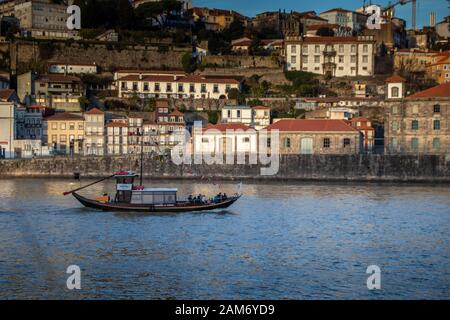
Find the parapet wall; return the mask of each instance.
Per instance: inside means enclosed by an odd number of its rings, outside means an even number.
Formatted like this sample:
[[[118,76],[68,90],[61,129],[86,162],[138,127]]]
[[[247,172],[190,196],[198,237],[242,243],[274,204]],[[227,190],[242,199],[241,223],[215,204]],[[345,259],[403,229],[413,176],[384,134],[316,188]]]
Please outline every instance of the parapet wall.
[[[278,180],[283,179],[316,180],[359,181],[399,181],[422,182],[450,182],[450,160],[444,156],[420,156],[364,155],[292,155],[280,157],[278,174],[271,176],[260,176],[262,165],[208,165],[204,164],[190,165],[175,165],[170,158],[144,159],[144,173],[146,177],[163,178],[182,178],[207,179],[211,178],[224,179],[269,179]],[[122,157],[112,157],[38,158],[30,160],[0,160],[0,178],[15,177],[73,177],[73,172],[79,172],[81,176],[98,177],[107,175],[120,170],[133,170],[139,173],[139,156],[124,156]]]

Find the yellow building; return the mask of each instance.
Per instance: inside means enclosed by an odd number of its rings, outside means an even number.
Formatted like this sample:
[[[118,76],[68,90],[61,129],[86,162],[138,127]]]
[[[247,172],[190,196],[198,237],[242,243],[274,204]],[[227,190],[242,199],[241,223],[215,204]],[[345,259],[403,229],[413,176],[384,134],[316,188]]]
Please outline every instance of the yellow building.
[[[427,69],[429,76],[435,80],[438,84],[442,84],[450,82],[450,53],[448,52],[447,51],[446,55],[440,55],[439,58],[441,58],[434,63],[433,63],[428,66]]]
[[[195,21],[201,21],[205,23],[206,29],[211,29],[222,30],[230,26],[233,21],[238,20],[242,21],[245,20],[245,17],[238,13],[232,10],[213,9],[196,7],[191,9],[191,11]]]
[[[62,113],[58,113],[45,119],[45,123],[44,127],[46,131],[47,142],[55,154],[77,154],[82,153],[83,148],[85,120],[84,122],[84,116],[71,113],[66,112]]]

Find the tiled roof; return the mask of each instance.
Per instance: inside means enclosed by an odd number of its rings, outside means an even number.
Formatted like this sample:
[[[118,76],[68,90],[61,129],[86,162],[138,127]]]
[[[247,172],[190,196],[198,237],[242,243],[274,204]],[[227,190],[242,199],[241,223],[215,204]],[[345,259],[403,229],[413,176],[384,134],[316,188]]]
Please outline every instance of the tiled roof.
[[[97,108],[93,108],[91,109],[84,114],[92,114],[103,115],[104,113],[100,110]]]
[[[67,112],[62,112],[64,113],[57,113],[45,119],[48,121],[54,121],[71,120],[82,121],[84,120],[83,116]]]
[[[140,79],[139,75],[129,75],[119,79],[119,81],[136,81],[159,82],[168,82],[191,83],[206,83],[229,84],[240,84],[237,80],[230,78],[218,78],[206,77],[195,75],[190,75],[182,77],[167,76],[157,75],[150,75],[144,76]]]
[[[386,80],[385,78],[385,82],[390,83],[405,82],[406,80],[406,79],[397,75],[392,75],[394,76],[388,77]]]
[[[264,106],[254,106],[253,109],[256,110],[264,110],[271,109],[270,107]]]
[[[353,12],[342,8],[334,8],[329,10],[328,10],[321,13],[321,14],[335,12],[339,12],[346,13]]]
[[[446,83],[439,85],[419,92],[407,97],[408,99],[423,98],[450,98],[450,83]]]
[[[363,42],[373,42],[375,41],[371,40],[358,39],[358,37],[327,37],[329,36],[323,37],[319,36],[315,36],[313,37],[305,37],[303,40],[304,43],[342,43]]]
[[[250,129],[252,129],[251,128],[241,123],[221,123],[214,125],[210,124],[203,129],[203,131],[209,130],[212,129],[218,130],[222,132],[226,132],[228,130],[241,130],[246,131]]]
[[[357,132],[357,130],[348,125],[345,121],[341,120],[319,120],[313,119],[309,120],[297,119],[284,119],[276,122],[266,128],[267,130],[271,130],[278,129],[279,131],[290,132]]]
[[[184,116],[184,113],[183,113],[178,110],[176,110],[172,112],[168,115],[171,116]]]
[[[1,90],[0,91],[0,100],[7,101],[15,91],[16,90],[10,89],[3,89]]]
[[[124,123],[118,122],[112,122],[108,123],[105,127],[128,127],[128,125]]]
[[[44,82],[64,82],[68,83],[77,82],[81,82],[81,80],[79,77],[68,75],[52,74],[48,74],[46,75],[41,75],[37,80],[37,81]]]

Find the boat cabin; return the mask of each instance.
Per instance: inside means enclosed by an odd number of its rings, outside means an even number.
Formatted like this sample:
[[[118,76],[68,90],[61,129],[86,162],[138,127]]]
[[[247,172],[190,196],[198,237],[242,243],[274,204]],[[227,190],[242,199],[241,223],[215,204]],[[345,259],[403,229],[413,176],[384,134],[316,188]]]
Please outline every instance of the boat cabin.
[[[138,176],[134,172],[128,171],[122,172],[115,172],[116,186],[116,191],[117,189],[116,195],[115,202],[124,203],[130,203],[131,201],[134,185],[134,179]]]
[[[166,188],[148,188],[140,190],[133,190],[132,194],[131,203],[134,204],[140,204],[161,205],[175,205],[177,202],[177,195],[178,189]]]

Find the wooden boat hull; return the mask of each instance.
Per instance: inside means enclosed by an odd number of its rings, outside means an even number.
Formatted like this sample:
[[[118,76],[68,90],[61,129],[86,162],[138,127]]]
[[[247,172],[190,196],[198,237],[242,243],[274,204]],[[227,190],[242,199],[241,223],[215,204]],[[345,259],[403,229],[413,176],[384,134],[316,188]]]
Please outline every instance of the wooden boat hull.
[[[179,212],[186,212],[205,211],[219,209],[224,209],[229,207],[237,201],[241,196],[230,197],[226,200],[219,203],[204,204],[200,205],[186,204],[179,204],[172,206],[164,206],[142,205],[138,205],[122,203],[105,203],[90,199],[84,197],[74,192],[73,191],[73,196],[82,204],[86,207],[98,210],[109,211],[132,212]]]

